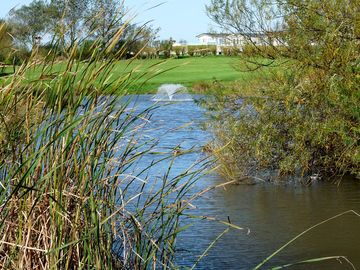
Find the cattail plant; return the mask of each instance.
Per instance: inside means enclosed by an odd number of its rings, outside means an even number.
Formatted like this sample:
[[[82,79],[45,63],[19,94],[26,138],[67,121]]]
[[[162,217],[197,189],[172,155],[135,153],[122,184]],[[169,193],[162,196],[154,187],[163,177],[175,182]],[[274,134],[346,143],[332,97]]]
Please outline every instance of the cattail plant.
[[[131,72],[116,78],[111,77],[113,69],[126,53],[126,46],[115,49],[117,42],[128,26],[126,22],[105,42],[100,38],[93,40],[90,57],[85,61],[79,61],[82,50],[81,42],[75,42],[69,47],[64,46],[64,28],[60,27],[53,39],[51,49],[46,56],[39,58],[35,47],[29,59],[16,68],[15,73],[1,80],[0,91],[0,268],[5,269],[142,269],[175,268],[174,260],[176,237],[181,230],[180,216],[189,204],[186,198],[195,199],[187,194],[199,175],[198,169],[187,170],[179,176],[170,176],[171,167],[181,153],[160,154],[159,160],[147,165],[142,172],[133,175],[131,170],[141,158],[151,152],[156,142],[140,143],[140,136],[153,109],[134,110],[129,107],[130,100],[122,98],[128,85],[132,82]],[[161,185],[157,186],[149,178],[143,177],[151,167],[165,160],[169,160],[169,166],[162,179]],[[58,56],[61,52],[62,61]]]

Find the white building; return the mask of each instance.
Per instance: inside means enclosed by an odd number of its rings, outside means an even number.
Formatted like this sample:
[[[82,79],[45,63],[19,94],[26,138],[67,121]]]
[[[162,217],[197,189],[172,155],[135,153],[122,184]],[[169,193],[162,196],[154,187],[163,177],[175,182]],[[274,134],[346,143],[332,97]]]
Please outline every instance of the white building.
[[[203,33],[197,36],[200,45],[217,45],[217,53],[221,55],[221,47],[236,47],[241,50],[243,46],[249,42],[256,45],[266,44],[270,44],[270,42],[266,42],[267,38],[264,34],[253,33],[249,34],[219,34],[207,33]],[[277,46],[277,42],[272,41],[271,44]]]
[[[203,33],[197,36],[199,40],[200,45],[209,45],[228,46],[237,46],[241,45],[246,42],[246,38],[244,35],[224,34],[219,34]]]

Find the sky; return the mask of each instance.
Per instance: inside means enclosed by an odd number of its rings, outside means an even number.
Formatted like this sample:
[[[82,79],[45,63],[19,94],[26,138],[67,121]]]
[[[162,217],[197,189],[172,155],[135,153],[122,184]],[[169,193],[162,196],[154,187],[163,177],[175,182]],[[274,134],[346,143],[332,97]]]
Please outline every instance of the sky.
[[[209,0],[127,0],[127,6],[138,12],[138,16],[137,20],[140,22],[145,22],[148,20],[153,20],[152,24],[161,28],[160,37],[163,39],[171,37],[177,41],[183,39],[190,43],[197,43],[196,35],[200,34],[209,30],[211,23],[205,12],[205,4],[209,3]],[[161,4],[160,6],[154,7],[154,6]]]
[[[175,41],[186,40],[189,44],[193,44],[197,43],[196,35],[208,31],[211,26],[211,22],[208,18],[205,12],[205,4],[209,4],[210,0],[125,0],[126,6],[130,11],[131,16],[136,15],[134,21],[141,24],[150,21],[154,28],[160,27],[159,38],[162,39],[169,39],[171,36]],[[28,4],[33,0],[0,0],[0,17],[5,17],[11,8],[20,6],[24,4]]]

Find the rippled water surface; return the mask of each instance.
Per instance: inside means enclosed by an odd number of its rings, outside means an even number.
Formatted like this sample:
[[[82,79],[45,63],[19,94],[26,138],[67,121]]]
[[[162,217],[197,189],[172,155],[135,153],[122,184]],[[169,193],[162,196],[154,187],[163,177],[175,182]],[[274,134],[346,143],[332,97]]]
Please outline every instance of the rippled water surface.
[[[198,215],[204,215],[231,222],[249,230],[240,231],[233,229],[219,240],[209,253],[198,265],[196,269],[251,269],[273,252],[295,236],[313,225],[344,211],[352,209],[360,212],[360,184],[352,179],[345,179],[340,186],[328,183],[318,183],[309,187],[289,185],[260,184],[251,186],[229,186],[225,189],[216,189],[206,194],[195,203],[196,209],[190,213]],[[360,268],[360,218],[353,215],[349,214],[329,222],[313,230],[297,240],[271,260],[263,269],[267,269],[271,267],[318,257],[342,255],[351,260],[356,268]],[[153,111],[150,124],[143,136],[159,138],[161,142],[157,147],[159,151],[172,148],[176,146],[183,150],[205,145],[211,138],[211,134],[201,129],[201,123],[205,120],[204,111],[193,102],[176,102],[166,106],[161,106]],[[190,267],[209,245],[226,227],[218,223],[205,220],[192,221],[190,229],[182,233],[177,241],[179,250],[178,265]],[[198,151],[182,157],[176,162],[172,171],[175,174],[181,172],[195,162],[203,158],[204,153]],[[353,269],[347,264],[340,264],[337,260],[309,265],[301,265],[290,269]],[[221,179],[214,174],[202,178],[197,184],[196,190],[221,183]],[[150,96],[145,95],[137,98],[135,107],[144,108],[154,104]],[[157,177],[161,176],[166,164],[161,164],[150,171]],[[145,157],[142,166],[152,161],[150,157]]]

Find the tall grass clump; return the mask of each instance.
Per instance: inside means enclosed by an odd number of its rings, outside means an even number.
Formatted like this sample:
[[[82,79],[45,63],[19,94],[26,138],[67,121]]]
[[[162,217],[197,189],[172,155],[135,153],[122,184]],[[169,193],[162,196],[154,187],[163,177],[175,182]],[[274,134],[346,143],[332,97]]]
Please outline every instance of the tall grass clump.
[[[132,174],[132,170],[143,156],[151,152],[154,142],[140,143],[140,135],[153,108],[137,111],[129,107],[130,99],[120,98],[131,79],[131,72],[115,79],[111,75],[116,64],[126,52],[125,46],[115,49],[115,45],[126,29],[126,22],[105,42],[100,38],[93,40],[90,57],[85,61],[77,60],[82,53],[80,40],[69,47],[63,46],[65,29],[61,27],[53,39],[51,49],[46,57],[38,58],[35,46],[29,59],[16,69],[14,74],[1,80],[0,91],[0,268],[5,269],[121,269],[172,268],[177,234],[181,231],[179,219],[187,204],[184,198],[197,176],[186,171],[180,176],[170,178],[169,173],[177,155],[162,156],[159,160],[172,160],[158,188],[152,180],[142,176],[155,164],[148,164],[140,173]],[[35,69],[41,72],[36,78],[28,76]],[[61,53],[62,59],[56,58]]]

